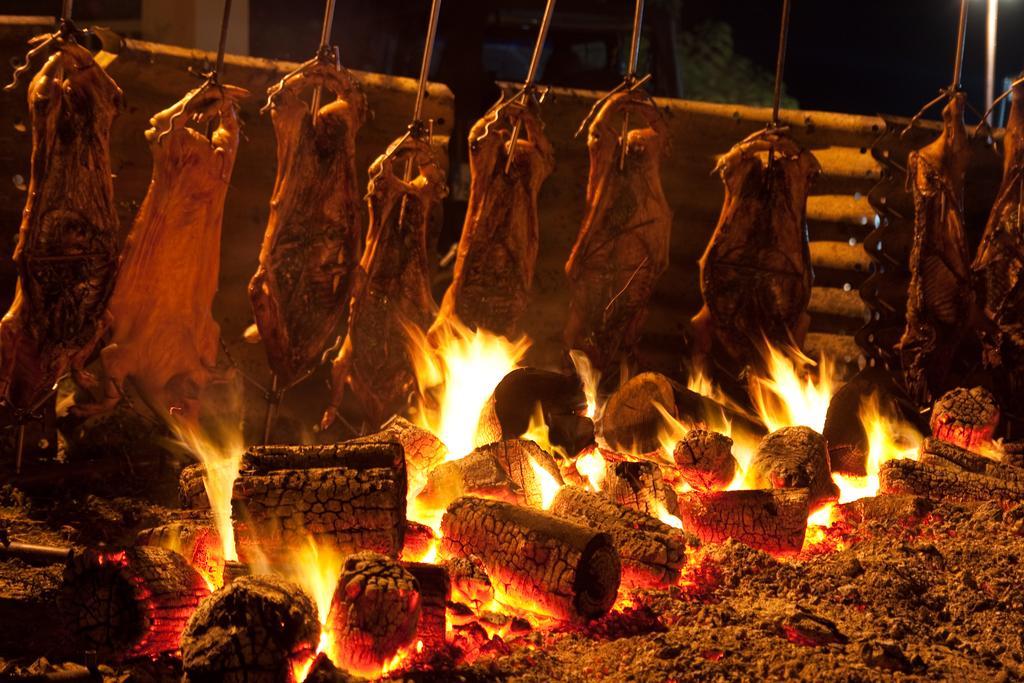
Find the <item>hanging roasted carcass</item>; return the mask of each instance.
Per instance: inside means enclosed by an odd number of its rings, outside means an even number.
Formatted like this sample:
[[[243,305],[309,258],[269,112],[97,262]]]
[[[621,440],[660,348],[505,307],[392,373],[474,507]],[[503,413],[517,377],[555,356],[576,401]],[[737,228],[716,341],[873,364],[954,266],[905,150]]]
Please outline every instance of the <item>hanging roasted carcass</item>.
[[[515,100],[499,102],[474,125],[469,134],[470,169],[472,176],[468,207],[458,248],[453,281],[445,294],[435,326],[454,318],[473,328],[482,328],[510,338],[517,332],[530,295],[538,249],[539,233],[537,197],[543,183],[554,168],[554,154],[537,114],[535,101],[530,98],[524,107]],[[517,138],[515,150],[510,150],[512,130],[518,120],[524,133]],[[509,154],[514,157],[506,172]]]
[[[570,284],[570,307],[564,335],[565,348],[585,351],[594,366],[606,376],[623,361],[631,362],[646,314],[648,301],[658,280],[668,265],[672,214],[662,188],[660,170],[668,146],[667,127],[653,102],[643,92],[631,90],[613,94],[604,102],[589,125],[588,140],[590,163],[585,218],[565,268]],[[641,126],[628,132],[622,141],[624,116]]]
[[[361,405],[364,417],[376,426],[405,406],[415,380],[409,345],[409,326],[425,332],[436,314],[436,306],[430,291],[430,270],[427,248],[427,233],[431,216],[447,192],[444,174],[426,137],[406,136],[395,143],[371,165],[368,198],[370,220],[365,250],[354,283],[346,337],[332,365],[332,397],[322,420],[324,430],[333,423],[344,398],[346,387],[350,387]],[[411,165],[410,178],[406,179],[407,162]]]
[[[908,163],[908,179],[913,193],[915,214],[913,242],[909,265],[911,273],[906,326],[898,345],[906,389],[912,398],[923,406],[947,389],[946,379],[968,323],[975,311],[969,255],[964,231],[963,210],[964,178],[969,158],[968,135],[963,121],[965,94],[955,93],[944,108],[942,132],[936,140],[910,155]]]
[[[1012,103],[1003,141],[1004,167],[1002,180],[972,267],[978,285],[979,303],[993,325],[994,333],[985,337],[987,366],[1007,368],[1016,376],[1018,368],[1024,369],[1024,225],[1021,220],[1024,215],[1024,82],[1017,82],[1012,89]],[[1017,386],[1024,377],[1011,377]]]
[[[797,145],[782,129],[770,128],[754,134],[739,143],[720,159],[716,168],[725,186],[725,197],[719,221],[700,263],[700,280],[704,306],[694,318],[694,364],[699,367],[706,366],[712,350],[721,351],[738,366],[759,365],[765,341],[775,346],[801,346],[809,325],[808,306],[813,280],[806,220],[806,202],[812,182],[821,169],[813,154]]]
[[[248,287],[257,329],[280,388],[289,388],[313,370],[336,335],[347,310],[352,275],[359,261],[361,248],[361,212],[355,160],[356,136],[366,116],[366,100],[357,82],[347,70],[319,57],[307,63],[268,92],[268,103],[277,139],[277,176],[270,206],[270,215],[256,271]],[[335,98],[320,108],[314,116],[301,94],[309,88],[321,88]]]
[[[79,413],[87,414],[112,408],[121,400],[128,380],[157,415],[177,414],[184,420],[197,419],[201,390],[219,376],[215,367],[221,334],[210,309],[218,286],[221,234],[224,203],[239,143],[238,101],[249,93],[239,88],[207,82],[152,118],[145,135],[153,155],[152,181],[127,240],[110,307],[110,342],[100,353],[103,374],[100,401],[77,407]],[[213,126],[209,137],[189,126]]]
[[[50,395],[57,380],[70,369],[79,369],[96,346],[103,328],[103,317],[114,285],[120,241],[113,195],[109,143],[111,126],[123,98],[120,89],[85,48],[66,37],[48,36],[42,39],[57,48],[29,85],[28,96],[32,135],[31,173],[26,204],[14,256],[18,277],[15,299],[0,323],[0,399],[16,411],[32,411]]]

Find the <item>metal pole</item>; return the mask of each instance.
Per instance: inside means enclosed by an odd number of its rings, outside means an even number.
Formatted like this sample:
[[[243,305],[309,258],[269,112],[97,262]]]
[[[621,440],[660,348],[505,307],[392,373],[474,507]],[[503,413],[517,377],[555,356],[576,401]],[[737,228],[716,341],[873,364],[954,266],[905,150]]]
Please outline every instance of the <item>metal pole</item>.
[[[998,18],[998,0],[988,0],[986,28],[986,85],[985,96],[986,110],[990,109],[994,103],[995,91],[996,53]]]
[[[333,23],[336,0],[326,0],[325,9],[320,40],[317,53],[318,58],[328,49]],[[322,90],[321,86],[317,86],[314,90],[311,102],[311,112],[314,124],[316,122],[318,110],[319,111],[322,94]]]
[[[74,0],[63,0],[62,9],[61,20],[66,21],[70,20],[72,16],[73,4]]]
[[[959,21],[956,53],[953,79],[951,87],[954,92],[958,91],[961,86],[966,34],[966,27],[968,8],[968,0],[961,0],[961,5]]]
[[[426,95],[427,83],[434,45],[441,4],[441,0],[433,0],[421,66],[416,97],[413,114],[413,123],[421,123],[423,103]]]
[[[522,104],[526,106],[536,79],[536,75],[553,14],[556,0],[548,0],[542,18],[522,94]],[[521,130],[521,123],[518,119],[514,124],[509,143],[509,150],[505,167],[506,174],[510,172],[513,161],[518,140]]]
[[[791,0],[783,0],[782,16],[779,37],[773,99],[772,126],[777,126],[779,122],[779,114],[781,102],[784,68],[787,46],[791,4]]]
[[[225,0],[220,33],[216,63],[212,79],[216,82],[219,77],[223,67],[228,29],[232,0]]]
[[[644,0],[636,0],[631,43],[626,76],[626,82],[631,88],[635,79],[639,56],[639,51],[644,8]],[[620,171],[624,169],[626,156],[629,127],[629,115],[628,110],[623,116],[623,123],[619,142],[620,146],[619,165]]]
[[[268,394],[267,408],[265,418],[263,437],[263,444],[268,446],[273,425],[276,419],[277,411],[282,397],[279,388],[279,379],[277,373],[273,373],[272,378],[271,388]]]
[[[21,472],[23,461],[26,430],[26,425],[23,421],[18,427],[16,453],[16,474],[20,474]]]

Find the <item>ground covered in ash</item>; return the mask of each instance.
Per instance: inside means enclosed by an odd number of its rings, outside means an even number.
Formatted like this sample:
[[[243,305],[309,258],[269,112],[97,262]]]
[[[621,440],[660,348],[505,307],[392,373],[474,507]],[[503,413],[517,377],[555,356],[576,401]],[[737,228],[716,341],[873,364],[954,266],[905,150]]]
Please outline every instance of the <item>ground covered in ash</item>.
[[[853,526],[841,523],[800,558],[781,560],[734,542],[700,549],[682,586],[633,594],[625,607],[590,625],[532,632],[512,642],[487,641],[457,664],[448,659],[454,650],[394,677],[420,681],[693,681],[785,679],[814,681],[933,680],[1018,680],[1024,677],[1024,508],[987,503],[969,506],[941,504],[919,519],[884,519]],[[175,512],[127,497],[68,496],[42,505],[8,486],[0,490],[0,523],[13,540],[37,543],[115,544],[129,542],[136,530],[168,520]],[[0,600],[55,583],[58,568],[30,568],[15,561],[0,562]],[[43,651],[11,651],[12,625],[0,626],[5,659],[0,657],[0,680],[30,665]],[[110,680],[180,680],[173,663],[162,668],[151,663],[133,669],[105,670]],[[36,671],[54,670],[37,661]]]

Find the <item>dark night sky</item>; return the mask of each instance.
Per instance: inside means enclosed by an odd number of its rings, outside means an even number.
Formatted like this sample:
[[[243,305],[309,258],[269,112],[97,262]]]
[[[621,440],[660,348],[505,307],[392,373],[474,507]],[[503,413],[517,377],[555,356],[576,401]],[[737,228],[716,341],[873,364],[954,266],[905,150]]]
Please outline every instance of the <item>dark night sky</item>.
[[[786,80],[788,91],[805,108],[869,114],[878,112],[911,115],[952,79],[959,0],[793,0],[793,6]],[[721,19],[733,25],[736,50],[769,68],[773,67],[781,2],[766,0],[723,0],[716,2],[687,2],[683,8],[684,23],[699,21],[701,17]],[[963,83],[974,105],[980,107],[984,97],[985,0],[970,0]],[[1018,37],[1024,22],[1024,0],[1001,0],[996,79],[1016,74],[1024,65],[1024,43]]]

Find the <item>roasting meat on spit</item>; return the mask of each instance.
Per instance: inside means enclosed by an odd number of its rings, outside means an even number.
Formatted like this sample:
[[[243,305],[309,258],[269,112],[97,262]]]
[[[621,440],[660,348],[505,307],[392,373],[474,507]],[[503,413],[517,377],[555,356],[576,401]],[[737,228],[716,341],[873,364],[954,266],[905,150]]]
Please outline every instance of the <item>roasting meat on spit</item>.
[[[1018,367],[1024,362],[1024,226],[1022,220],[1024,206],[1024,83],[1019,83],[1013,87],[1010,114],[1003,139],[1004,151],[1004,169],[1002,181],[972,267],[979,285],[978,290],[985,313],[997,329],[997,333],[986,340],[988,365]],[[1012,378],[1018,383],[1022,378]]]
[[[414,373],[407,342],[409,325],[426,331],[437,309],[430,291],[430,271],[427,248],[427,233],[432,214],[447,192],[444,175],[427,140],[409,135],[394,144],[371,165],[368,198],[370,220],[365,248],[353,288],[347,333],[332,367],[332,398],[321,423],[325,429],[333,422],[344,397],[345,387],[350,386],[361,403],[365,417],[376,426],[403,407],[414,385]],[[403,171],[410,160],[415,174],[410,180],[403,179]]]
[[[718,348],[739,365],[758,364],[765,339],[774,346],[801,345],[809,324],[807,311],[813,280],[806,220],[806,202],[812,182],[821,169],[813,153],[801,148],[781,130],[770,129],[756,133],[739,143],[720,159],[716,168],[726,188],[721,216],[700,263],[700,280],[704,306],[693,320],[695,337],[694,358],[696,366],[704,366],[713,348]]]
[[[554,169],[554,153],[536,111],[536,104],[532,100],[525,106],[501,101],[473,126],[469,136],[470,162],[472,177],[468,208],[458,248],[453,280],[442,302],[436,325],[441,325],[453,317],[474,328],[481,328],[510,337],[518,331],[519,323],[528,303],[538,249],[539,232],[537,197],[543,183]],[[512,129],[517,119],[526,133],[517,139],[511,167],[506,171]]]
[[[319,362],[325,349],[331,344],[347,309],[351,277],[359,261],[361,247],[360,202],[355,163],[355,140],[366,114],[366,100],[356,80],[344,69],[324,60],[313,60],[270,90],[268,100],[277,139],[277,176],[271,203],[270,216],[259,258],[259,266],[248,287],[254,315],[272,369],[284,389],[303,379]],[[320,108],[315,118],[299,95],[309,87],[322,87],[337,98]]]
[[[220,338],[220,328],[213,318],[211,308],[218,284],[222,219],[225,199],[239,143],[238,100],[249,94],[243,89],[208,82],[150,120],[152,127],[145,133],[154,157],[152,182],[127,239],[117,281],[110,303],[110,343],[100,352],[103,372],[101,401],[78,408],[81,413],[99,412],[115,406],[123,396],[125,382],[130,379],[140,395],[156,414],[166,416],[171,411],[190,421],[197,417],[200,393],[217,375],[215,367]],[[209,138],[187,125],[193,122],[197,125],[216,123]]]
[[[0,323],[0,400],[17,410],[30,411],[47,398],[58,379],[70,369],[79,370],[98,343],[107,304],[114,285],[120,241],[113,195],[109,145],[110,128],[123,96],[119,88],[87,50],[73,41],[54,38],[58,48],[30,83],[28,95],[33,141],[28,195],[14,256],[19,278],[14,301]]]
[[[910,155],[908,163],[908,181],[912,184],[915,212],[913,244],[909,263],[911,274],[906,326],[898,345],[900,351],[905,384],[909,394],[920,404],[924,404],[947,388],[944,384],[951,364],[962,339],[965,324],[975,309],[969,259],[963,221],[963,187],[969,152],[967,132],[963,122],[965,94],[959,93],[952,97],[943,111],[943,131],[935,141]]]
[[[661,184],[660,165],[667,148],[667,128],[656,107],[646,95],[637,91],[613,94],[599,109],[589,126],[588,139],[590,162],[586,216],[566,266],[570,287],[570,307],[564,335],[567,348],[582,350],[604,375],[632,356],[655,284],[668,266],[672,215]],[[645,126],[628,132],[624,155],[620,143],[623,115],[628,115]]]

